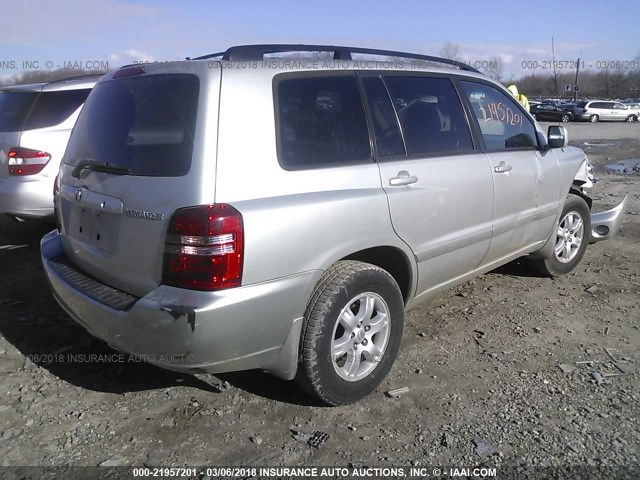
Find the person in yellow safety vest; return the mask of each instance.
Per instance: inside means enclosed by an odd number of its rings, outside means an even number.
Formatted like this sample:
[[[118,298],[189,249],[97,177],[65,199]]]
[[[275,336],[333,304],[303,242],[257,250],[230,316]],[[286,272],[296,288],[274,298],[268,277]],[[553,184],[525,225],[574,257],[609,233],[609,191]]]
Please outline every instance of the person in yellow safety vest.
[[[528,100],[528,98],[524,95],[519,93],[517,87],[513,84],[508,87],[508,89],[511,93],[527,111],[528,113],[530,110],[530,106]]]

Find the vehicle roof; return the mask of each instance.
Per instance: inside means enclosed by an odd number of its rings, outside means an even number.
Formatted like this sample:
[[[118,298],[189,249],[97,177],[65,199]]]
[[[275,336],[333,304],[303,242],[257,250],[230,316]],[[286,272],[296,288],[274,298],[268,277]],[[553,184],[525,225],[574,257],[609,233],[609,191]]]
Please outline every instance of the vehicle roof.
[[[0,92],[41,92],[42,88],[45,83],[35,83],[33,84],[16,85],[10,86],[5,86],[0,88]]]
[[[64,90],[83,89],[92,88],[103,75],[99,75],[90,75],[71,77],[50,82],[47,83],[43,86],[42,91],[57,91]]]
[[[415,53],[358,47],[323,45],[287,44],[266,44],[264,45],[242,45],[230,47],[225,51],[179,61],[153,62],[141,65],[137,64],[123,66],[120,70],[106,74],[102,81],[125,76],[117,73],[127,69],[132,69],[131,75],[137,75],[141,73],[196,73],[203,74],[206,69],[223,71],[232,65],[234,73],[244,71],[268,70],[270,76],[288,72],[319,71],[369,71],[388,71],[396,73],[411,72],[439,73],[449,75],[462,75],[491,81],[500,85],[465,62]],[[269,55],[280,55],[274,58]]]
[[[69,90],[82,89],[88,89],[93,88],[97,81],[102,75],[84,75],[47,82],[19,85],[7,86],[0,88],[0,92],[40,92]]]
[[[269,58],[264,60],[265,68],[256,68],[268,71],[272,76],[282,73],[305,72],[314,71],[318,72],[359,71],[386,71],[396,73],[412,73],[416,72],[429,73],[436,73],[477,78],[500,85],[488,76],[481,73],[456,68],[434,66],[423,63],[412,64],[410,59],[403,59],[401,66],[393,67],[393,60],[384,61],[364,59],[348,60],[308,58]],[[143,68],[145,73],[151,74],[162,73],[197,73],[209,70],[216,71],[233,71],[234,75],[243,72],[248,74],[252,71],[257,71],[255,67],[251,66],[252,62],[222,60],[217,58],[197,59],[181,61],[151,63],[143,65],[130,65],[120,68]],[[105,75],[100,81],[111,80],[118,70]],[[212,62],[216,63],[218,67],[212,67]],[[234,68],[224,66],[234,64]]]

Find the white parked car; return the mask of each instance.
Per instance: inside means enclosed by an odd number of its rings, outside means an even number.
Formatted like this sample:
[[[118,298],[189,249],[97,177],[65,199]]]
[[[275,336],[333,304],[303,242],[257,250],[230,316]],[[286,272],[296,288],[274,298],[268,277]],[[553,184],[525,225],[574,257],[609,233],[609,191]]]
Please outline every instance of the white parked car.
[[[54,210],[53,199],[54,180],[56,176],[72,130],[82,106],[99,76],[85,76],[45,83],[5,87],[0,90],[0,213],[5,213],[21,219],[53,217]]]
[[[637,121],[640,115],[638,111],[620,102],[610,101],[603,101],[596,100],[592,101],[581,101],[577,103],[574,112],[574,120],[587,120],[593,123],[600,121],[625,121],[632,122]]]

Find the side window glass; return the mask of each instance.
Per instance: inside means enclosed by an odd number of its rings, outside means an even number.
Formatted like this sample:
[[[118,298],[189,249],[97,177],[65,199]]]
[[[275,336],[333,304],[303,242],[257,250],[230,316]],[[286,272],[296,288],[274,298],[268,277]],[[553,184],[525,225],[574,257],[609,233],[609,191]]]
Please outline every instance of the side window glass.
[[[528,148],[535,148],[537,144],[534,125],[524,114],[517,104],[516,100],[494,87],[483,84],[467,81],[462,81],[463,88],[470,101],[481,130],[487,149],[493,151]]]
[[[408,154],[414,156],[439,153],[460,153],[473,150],[473,144],[469,126],[462,105],[453,85],[448,78],[400,76],[385,76],[384,80],[387,85],[394,106],[401,124],[406,148]]]
[[[285,169],[307,169],[358,163],[371,159],[371,150],[365,114],[360,92],[355,76],[336,75],[332,76],[309,75],[282,79],[276,83],[278,118],[277,133],[279,161]]]
[[[380,77],[367,76],[363,78],[362,81],[367,99],[367,104],[374,128],[376,147],[378,157],[399,156],[407,155],[397,121],[396,115],[385,87]]]

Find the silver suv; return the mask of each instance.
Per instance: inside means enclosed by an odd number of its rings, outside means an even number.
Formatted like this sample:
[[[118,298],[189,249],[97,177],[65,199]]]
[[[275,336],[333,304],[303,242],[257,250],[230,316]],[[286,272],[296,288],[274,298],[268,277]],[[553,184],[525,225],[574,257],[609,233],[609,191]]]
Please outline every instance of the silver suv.
[[[72,78],[46,83],[7,87],[0,89],[0,213],[5,213],[21,219],[53,217],[54,209],[52,192],[55,178],[71,132],[83,104],[99,77],[94,75]]]
[[[632,122],[637,121],[640,114],[637,110],[620,102],[606,101],[599,101],[581,101],[577,103],[574,112],[574,116],[575,120],[587,120],[593,123],[600,121],[625,121]]]
[[[547,136],[505,88],[461,63],[414,54],[343,47],[269,45],[233,47],[223,53],[184,62],[125,67],[102,78],[89,97],[73,133],[59,174],[59,229],[44,236],[41,246],[43,264],[57,301],[81,326],[118,349],[165,368],[187,372],[221,372],[259,368],[285,379],[297,379],[305,389],[329,405],[345,404],[363,398],[379,385],[395,361],[402,338],[404,311],[442,291],[527,254],[534,266],[549,276],[569,272],[580,262],[588,242],[614,236],[622,221],[626,199],[614,210],[593,215],[584,189],[594,180],[583,151],[568,146],[564,128],[552,125]],[[265,59],[265,55],[284,51],[330,51],[334,57]],[[353,53],[397,58],[380,62],[352,60]]]

